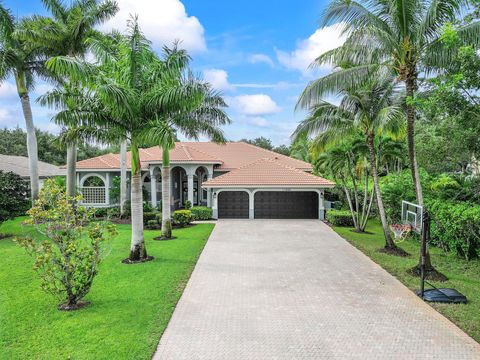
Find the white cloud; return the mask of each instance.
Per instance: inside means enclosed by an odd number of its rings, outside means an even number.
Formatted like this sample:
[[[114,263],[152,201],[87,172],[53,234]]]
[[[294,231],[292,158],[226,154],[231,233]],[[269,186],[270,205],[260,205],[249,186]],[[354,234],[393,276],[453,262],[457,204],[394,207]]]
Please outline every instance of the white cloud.
[[[309,71],[309,66],[317,57],[326,52],[342,45],[347,37],[341,35],[342,29],[342,24],[335,24],[321,29],[318,29],[307,39],[302,40],[297,44],[297,48],[291,52],[276,50],[278,61],[287,68],[301,71],[305,76]],[[328,65],[322,69],[325,70],[329,70]]]
[[[9,99],[14,97],[18,97],[16,86],[10,82],[6,81],[0,85],[0,99]]]
[[[205,80],[212,85],[213,88],[224,91],[225,90],[229,90],[233,89],[233,87],[228,81],[228,75],[227,71],[220,69],[207,69],[203,71],[203,72]]]
[[[249,115],[266,115],[276,113],[281,111],[281,109],[271,97],[265,94],[255,94],[251,95],[241,95],[233,97],[227,97],[226,100],[229,105],[240,114]]]
[[[254,54],[249,57],[249,62],[253,64],[258,63],[264,63],[270,66],[270,67],[274,67],[274,64],[272,59],[267,55],[259,53],[260,54]]]
[[[256,116],[258,117],[248,117],[245,119],[247,123],[255,126],[262,127],[267,127],[270,125],[268,121],[265,118]]]
[[[196,17],[188,15],[184,5],[180,0],[117,0],[120,9],[117,15],[106,24],[101,27],[105,30],[117,29],[122,31],[126,28],[126,24],[131,15],[138,15],[141,29],[148,39],[152,41],[155,47],[160,47],[164,45],[169,45],[176,40],[181,40],[181,47],[193,52],[206,51],[206,44],[204,36],[204,29],[200,22]]]

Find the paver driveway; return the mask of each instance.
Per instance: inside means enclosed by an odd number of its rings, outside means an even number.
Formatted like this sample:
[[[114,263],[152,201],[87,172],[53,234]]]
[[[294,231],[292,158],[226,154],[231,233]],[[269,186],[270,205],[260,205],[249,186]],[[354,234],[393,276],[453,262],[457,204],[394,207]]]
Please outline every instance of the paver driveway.
[[[398,281],[341,238],[323,223],[313,220],[220,220],[216,226],[202,254],[182,297],[160,342],[155,359],[422,359],[480,359],[480,346],[449,321],[419,299]]]

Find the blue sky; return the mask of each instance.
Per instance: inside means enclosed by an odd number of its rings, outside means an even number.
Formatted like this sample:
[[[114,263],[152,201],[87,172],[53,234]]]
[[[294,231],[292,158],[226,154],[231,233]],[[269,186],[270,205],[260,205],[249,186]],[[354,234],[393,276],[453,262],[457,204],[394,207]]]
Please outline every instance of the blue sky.
[[[182,46],[188,49],[193,58],[192,69],[222,91],[229,106],[228,111],[233,123],[225,128],[226,135],[231,140],[264,136],[272,139],[275,145],[288,144],[290,135],[303,114],[294,112],[296,99],[306,84],[315,77],[331,70],[326,68],[313,71],[307,69],[309,63],[318,55],[343,43],[337,26],[318,30],[318,20],[327,0],[304,0],[300,1],[274,0],[245,0],[239,1],[205,0],[118,0],[120,13],[102,28],[106,30],[113,28],[124,30],[126,20],[130,13],[138,14],[141,27],[156,49],[177,39],[182,40]],[[13,83],[10,79],[0,87],[0,127],[24,126],[20,105]],[[16,16],[45,13],[40,0],[21,1],[15,0],[3,0]],[[34,120],[39,128],[57,132],[58,127],[50,122],[53,111],[33,104]],[[32,95],[32,100],[50,88],[45,84],[40,84]]]

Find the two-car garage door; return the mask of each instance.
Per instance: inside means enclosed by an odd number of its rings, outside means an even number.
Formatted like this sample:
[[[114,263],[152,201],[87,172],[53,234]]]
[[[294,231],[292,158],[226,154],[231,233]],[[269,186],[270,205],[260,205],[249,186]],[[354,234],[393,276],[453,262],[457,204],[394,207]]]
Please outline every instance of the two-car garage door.
[[[258,219],[318,219],[318,193],[310,191],[257,191],[254,196],[254,217]],[[219,193],[218,202],[218,218],[249,218],[249,196],[247,192],[243,191],[224,191]]]

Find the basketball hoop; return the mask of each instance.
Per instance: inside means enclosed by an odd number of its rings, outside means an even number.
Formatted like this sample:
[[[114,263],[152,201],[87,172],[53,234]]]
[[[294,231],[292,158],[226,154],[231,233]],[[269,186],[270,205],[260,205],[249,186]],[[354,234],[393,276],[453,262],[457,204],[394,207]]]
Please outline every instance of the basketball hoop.
[[[391,226],[390,224],[390,229],[394,235],[394,242],[399,243],[405,240],[408,235],[411,231],[413,227],[409,224],[392,224]]]

